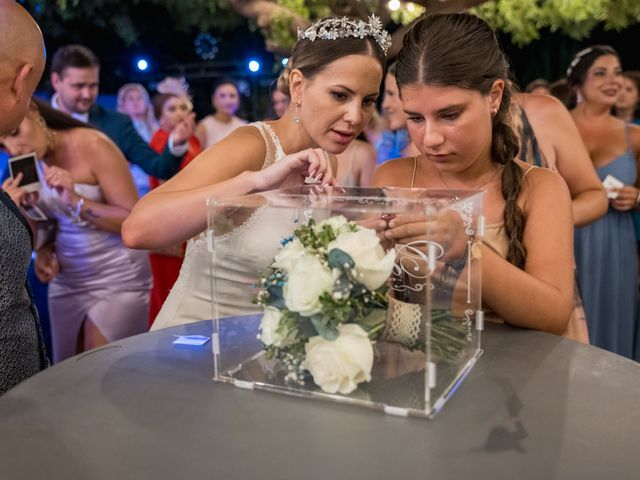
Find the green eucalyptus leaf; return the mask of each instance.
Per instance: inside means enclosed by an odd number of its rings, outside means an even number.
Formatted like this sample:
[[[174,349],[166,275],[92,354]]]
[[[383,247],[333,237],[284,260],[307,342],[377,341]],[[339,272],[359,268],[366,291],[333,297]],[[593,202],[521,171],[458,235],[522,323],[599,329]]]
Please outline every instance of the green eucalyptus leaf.
[[[355,263],[351,256],[347,253],[342,250],[337,248],[333,248],[328,252],[327,260],[330,266],[339,270],[344,271],[350,270],[354,268]]]
[[[316,314],[311,317],[311,321],[320,336],[327,340],[334,340],[338,337],[339,333],[337,329],[329,324],[326,317],[320,314]]]

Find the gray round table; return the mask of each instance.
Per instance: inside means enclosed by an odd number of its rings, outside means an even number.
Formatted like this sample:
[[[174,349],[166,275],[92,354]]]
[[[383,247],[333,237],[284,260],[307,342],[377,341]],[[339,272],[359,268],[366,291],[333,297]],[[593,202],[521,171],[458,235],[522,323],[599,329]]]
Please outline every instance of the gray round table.
[[[261,391],[247,391],[211,381],[213,368],[210,344],[199,347],[178,347],[171,344],[176,334],[211,334],[209,321],[139,335],[69,359],[33,377],[0,398],[0,479],[206,479],[377,479],[381,478],[486,479],[635,479],[640,477],[640,365],[621,357],[551,335],[490,324],[482,337],[485,353],[441,413],[431,420],[388,416],[372,410],[328,402],[303,400]]]

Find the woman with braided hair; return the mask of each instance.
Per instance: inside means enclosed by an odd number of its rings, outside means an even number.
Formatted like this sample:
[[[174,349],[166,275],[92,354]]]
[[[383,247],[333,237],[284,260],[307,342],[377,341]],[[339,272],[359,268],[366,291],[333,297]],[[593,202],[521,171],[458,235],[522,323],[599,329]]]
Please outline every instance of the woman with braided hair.
[[[486,221],[486,233],[482,244],[475,245],[470,252],[471,257],[482,256],[483,300],[495,316],[510,324],[560,334],[564,333],[571,311],[573,291],[572,218],[570,197],[565,183],[557,173],[518,161],[518,139],[509,122],[512,92],[508,76],[508,64],[498,45],[494,32],[484,21],[470,14],[445,14],[424,17],[415,24],[405,36],[396,66],[396,77],[408,122],[409,133],[420,154],[387,162],[376,171],[374,185],[387,186],[485,190],[484,213]],[[407,243],[425,230],[425,225],[414,218],[398,216],[389,222],[385,237],[398,243]]]

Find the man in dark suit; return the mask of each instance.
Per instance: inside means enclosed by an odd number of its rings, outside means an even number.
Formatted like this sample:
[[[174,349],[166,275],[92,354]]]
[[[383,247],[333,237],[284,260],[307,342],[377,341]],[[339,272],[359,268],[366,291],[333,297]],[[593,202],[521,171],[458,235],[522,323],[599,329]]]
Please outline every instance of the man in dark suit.
[[[51,67],[51,80],[55,93],[51,101],[52,106],[96,127],[102,131],[116,143],[130,163],[139,165],[147,174],[163,179],[169,178],[177,172],[182,158],[188,149],[188,138],[192,135],[194,128],[194,118],[188,118],[172,132],[167,148],[160,154],[156,153],[137,133],[129,117],[96,104],[99,88],[99,74],[100,64],[98,59],[88,48],[78,45],[69,45],[59,49],[53,56]]]

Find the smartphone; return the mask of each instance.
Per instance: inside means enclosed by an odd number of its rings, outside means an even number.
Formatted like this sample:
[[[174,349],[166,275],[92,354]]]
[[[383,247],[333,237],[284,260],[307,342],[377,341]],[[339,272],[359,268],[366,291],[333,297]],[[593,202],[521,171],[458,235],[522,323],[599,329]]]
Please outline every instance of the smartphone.
[[[40,182],[37,170],[37,161],[35,153],[31,153],[14,157],[9,159],[9,167],[11,175],[14,179],[18,173],[22,173],[23,177],[20,183],[19,187],[28,192],[33,192],[40,189]]]

